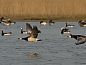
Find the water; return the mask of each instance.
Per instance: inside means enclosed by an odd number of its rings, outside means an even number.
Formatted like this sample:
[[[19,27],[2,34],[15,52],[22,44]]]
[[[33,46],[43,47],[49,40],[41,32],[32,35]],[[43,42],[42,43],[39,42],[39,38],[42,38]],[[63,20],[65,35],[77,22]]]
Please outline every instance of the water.
[[[25,23],[27,22],[17,22],[16,24],[8,27],[9,26],[5,26],[0,24],[0,28],[7,32],[8,31],[12,31],[13,33],[13,35],[11,36],[1,36],[0,34],[0,65],[86,65],[86,44],[80,45],[75,45],[74,43],[76,40],[68,38],[63,35],[60,34],[60,28],[64,26],[65,26],[64,22],[56,22],[54,26],[48,26],[50,25],[44,26],[42,26],[38,23],[40,22],[28,22],[32,25],[37,25],[37,27],[41,30],[41,34],[39,34],[38,38],[41,39],[42,39],[42,41],[34,43],[29,42],[22,40],[18,40],[19,37],[23,37],[28,36],[24,34],[20,34],[20,29],[22,26],[25,30]],[[85,35],[86,33],[86,28],[82,28],[76,23],[78,22],[70,22],[71,24],[75,24],[75,27],[74,28],[70,28],[71,33],[76,34],[81,34]],[[36,56],[32,55],[35,53],[39,54]],[[1,31],[0,33],[1,35]]]

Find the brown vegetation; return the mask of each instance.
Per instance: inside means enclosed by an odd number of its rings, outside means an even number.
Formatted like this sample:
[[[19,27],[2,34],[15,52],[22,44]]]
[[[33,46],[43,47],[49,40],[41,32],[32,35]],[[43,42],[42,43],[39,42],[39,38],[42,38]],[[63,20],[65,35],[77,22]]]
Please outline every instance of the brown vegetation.
[[[24,18],[29,19],[86,19],[85,16],[86,18],[86,0],[0,0],[0,16],[10,16],[8,17],[23,19],[21,18],[26,19]]]

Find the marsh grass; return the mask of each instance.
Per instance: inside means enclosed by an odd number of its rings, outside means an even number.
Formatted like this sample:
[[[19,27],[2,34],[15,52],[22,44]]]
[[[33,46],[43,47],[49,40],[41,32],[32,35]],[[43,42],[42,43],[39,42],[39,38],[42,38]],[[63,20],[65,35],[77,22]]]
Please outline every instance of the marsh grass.
[[[86,0],[0,0],[0,16],[8,16],[15,19],[86,19]]]

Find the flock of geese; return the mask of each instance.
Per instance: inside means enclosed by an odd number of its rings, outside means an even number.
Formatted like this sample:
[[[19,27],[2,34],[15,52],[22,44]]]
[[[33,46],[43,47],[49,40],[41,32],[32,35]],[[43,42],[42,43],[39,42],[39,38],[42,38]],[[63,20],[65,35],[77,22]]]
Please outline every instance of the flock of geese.
[[[86,41],[86,36],[82,35],[78,35],[77,33],[77,35],[71,34],[70,29],[69,31],[69,27],[74,27],[74,25],[70,25],[69,23],[69,25],[66,23],[65,22],[66,26],[61,28],[61,34],[66,34],[67,37],[75,39],[77,42],[74,43],[77,45],[84,44]],[[79,27],[86,27],[86,21],[82,20],[77,23],[81,26]]]
[[[41,31],[37,28],[38,27],[34,25],[32,26],[28,23],[26,23],[26,30],[23,30],[23,28],[21,28],[21,34],[27,34],[27,37],[19,38],[18,39],[27,41],[32,42],[42,41],[42,40],[37,38],[39,33],[41,33]],[[65,26],[66,27],[62,27],[61,30],[61,34],[63,35],[67,34],[65,35],[70,38],[74,38],[74,39],[78,41],[74,43],[77,45],[84,44],[86,41],[86,36],[82,35],[75,35],[71,34],[70,29],[69,31],[69,27],[74,27],[75,25],[68,24],[66,21]],[[1,22],[0,23],[8,26],[15,24],[17,22],[13,22],[9,19],[7,19],[3,17],[1,17]],[[53,25],[56,23],[51,20],[47,21],[49,22],[44,21],[40,21],[40,24],[45,26],[45,25],[49,24],[47,25]],[[81,19],[78,23],[81,27],[85,27],[86,25],[86,21],[82,20]],[[4,32],[3,29],[1,35],[3,36],[7,35],[11,35],[13,33],[11,32]]]

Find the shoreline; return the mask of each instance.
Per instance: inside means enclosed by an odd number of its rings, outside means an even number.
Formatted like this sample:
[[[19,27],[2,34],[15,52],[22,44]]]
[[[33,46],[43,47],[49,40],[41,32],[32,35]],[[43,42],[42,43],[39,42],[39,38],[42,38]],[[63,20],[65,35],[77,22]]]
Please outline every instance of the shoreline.
[[[13,17],[9,16],[4,16],[11,19],[12,20],[53,20],[66,21],[75,21],[82,20],[86,20],[86,16],[75,16],[69,17],[65,16],[61,17],[63,16],[59,17],[42,17],[44,18],[40,17],[31,17],[19,16],[15,17],[17,16]]]

